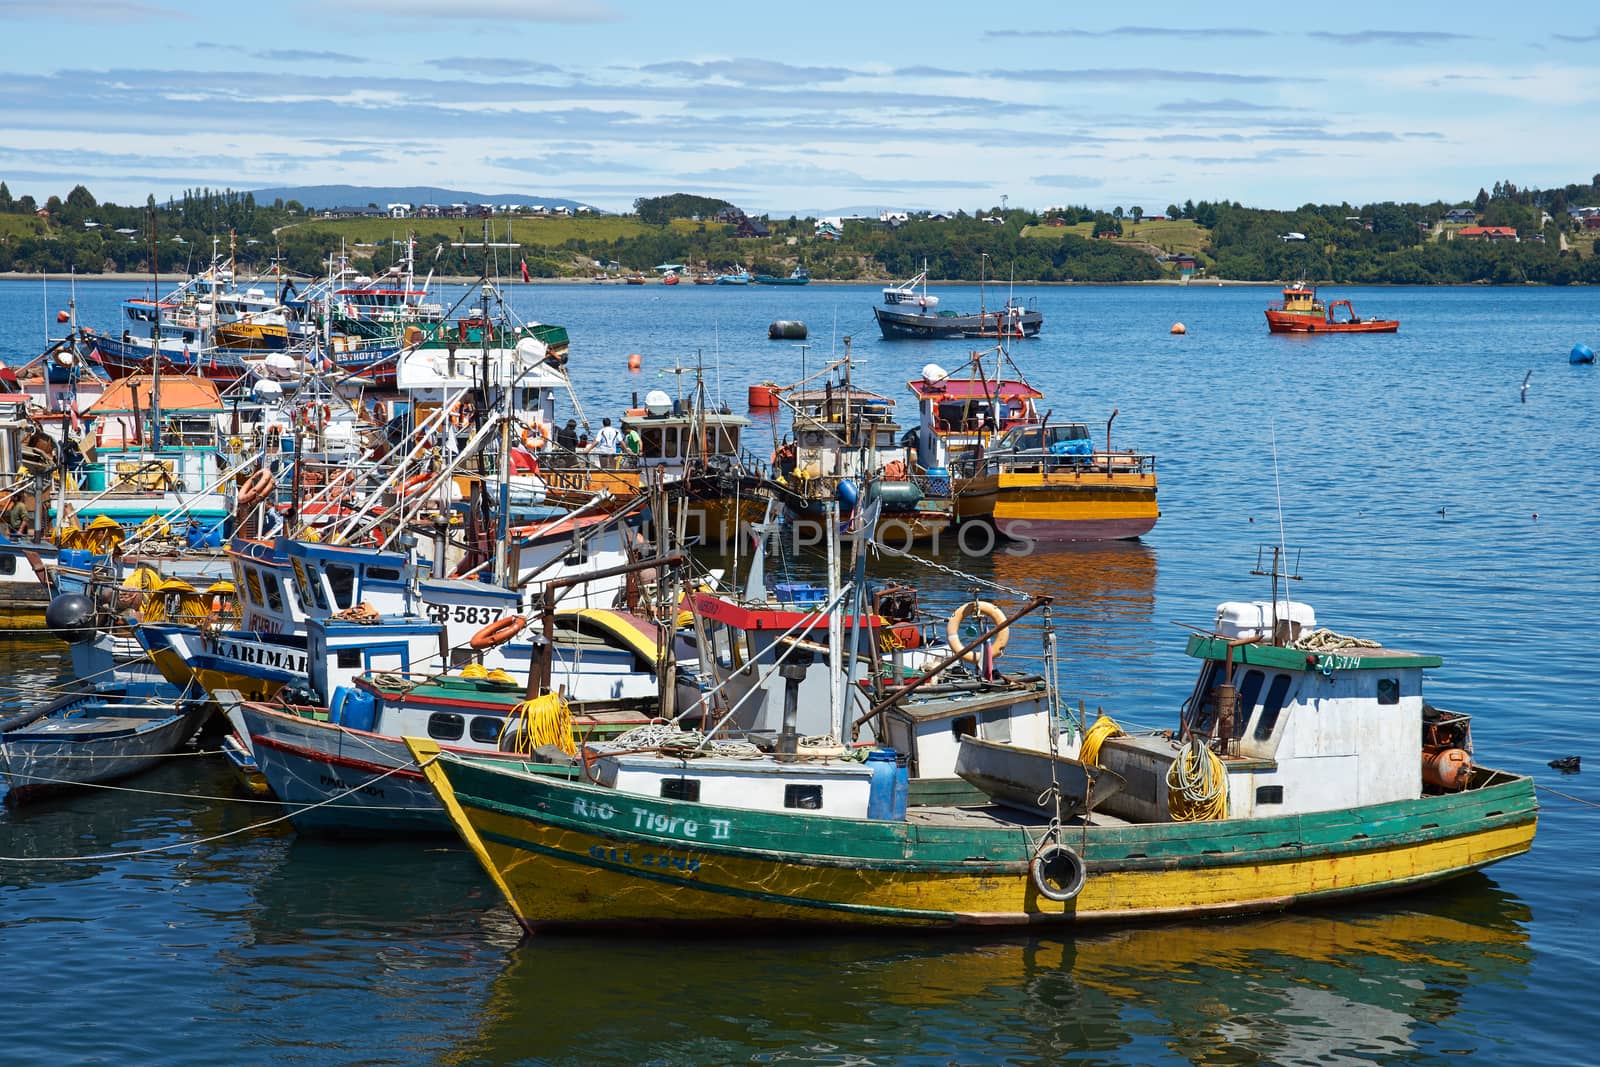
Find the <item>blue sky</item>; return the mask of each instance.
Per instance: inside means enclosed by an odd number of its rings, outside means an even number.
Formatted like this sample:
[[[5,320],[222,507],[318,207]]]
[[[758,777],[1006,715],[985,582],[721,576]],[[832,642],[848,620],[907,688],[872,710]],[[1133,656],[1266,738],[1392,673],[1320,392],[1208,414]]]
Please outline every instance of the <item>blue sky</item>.
[[[1071,3],[770,3],[478,0],[460,6],[415,0],[285,0],[275,8],[159,0],[0,0],[0,17],[14,34],[0,82],[0,174],[14,194],[61,195],[80,180],[100,199],[128,203],[204,185],[239,189],[308,184],[435,185],[478,192],[568,196],[616,211],[638,196],[683,191],[726,197],[749,210],[788,213],[862,207],[967,208],[1087,203],[1161,210],[1172,201],[1226,198],[1268,208],[1314,202],[1467,198],[1501,178],[1541,187],[1588,179],[1600,166],[1593,140],[1600,106],[1600,9],[1572,4],[1148,4],[1117,7]]]

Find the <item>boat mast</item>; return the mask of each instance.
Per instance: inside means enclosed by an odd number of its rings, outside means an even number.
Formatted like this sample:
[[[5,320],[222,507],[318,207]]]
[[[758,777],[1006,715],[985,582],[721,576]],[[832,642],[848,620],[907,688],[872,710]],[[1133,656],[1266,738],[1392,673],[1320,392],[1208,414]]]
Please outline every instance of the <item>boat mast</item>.
[[[156,211],[152,208],[150,216],[150,237],[152,258],[151,262],[153,278],[152,290],[154,313],[152,333],[152,386],[150,407],[151,427],[151,440],[154,453],[159,454],[161,449],[160,392],[160,370],[163,357],[161,347],[161,302],[158,251],[158,227]]]

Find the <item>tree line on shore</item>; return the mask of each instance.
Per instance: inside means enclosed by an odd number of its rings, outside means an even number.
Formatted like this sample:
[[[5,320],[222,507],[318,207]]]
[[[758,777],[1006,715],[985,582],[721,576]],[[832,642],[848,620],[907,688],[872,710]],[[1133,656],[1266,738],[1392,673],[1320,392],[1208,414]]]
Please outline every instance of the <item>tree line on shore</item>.
[[[1192,224],[1194,262],[1204,276],[1231,280],[1393,284],[1600,284],[1600,257],[1571,208],[1600,204],[1600,177],[1553,190],[1525,189],[1505,180],[1463,202],[1307,205],[1283,212],[1223,201],[1189,201],[1152,216],[1141,206],[1109,211],[1067,206],[1040,211],[995,208],[888,219],[849,219],[826,240],[812,219],[767,219],[762,237],[740,237],[740,225],[720,218],[743,216],[726,201],[686,194],[640,199],[632,231],[610,239],[564,235],[585,231],[552,226],[544,243],[523,241],[520,257],[533,277],[583,277],[601,262],[641,271],[669,261],[712,270],[739,264],[756,273],[784,274],[798,262],[821,280],[903,279],[926,268],[932,280],[1131,282],[1176,276],[1175,258],[1141,225],[1156,217]],[[387,241],[355,248],[336,223],[302,226],[313,213],[293,201],[259,205],[249,191],[196,189],[160,204],[151,196],[144,205],[100,204],[83,184],[39,204],[31,195],[18,198],[0,181],[0,270],[32,273],[195,272],[231,250],[244,270],[263,274],[275,264],[298,276],[322,276],[332,257],[345,255],[354,269],[376,274],[405,255],[404,247]],[[424,258],[418,269],[473,274],[482,264],[452,220],[408,220]],[[1477,225],[1514,228],[1520,240],[1473,240],[1442,221],[1453,208],[1473,208]]]

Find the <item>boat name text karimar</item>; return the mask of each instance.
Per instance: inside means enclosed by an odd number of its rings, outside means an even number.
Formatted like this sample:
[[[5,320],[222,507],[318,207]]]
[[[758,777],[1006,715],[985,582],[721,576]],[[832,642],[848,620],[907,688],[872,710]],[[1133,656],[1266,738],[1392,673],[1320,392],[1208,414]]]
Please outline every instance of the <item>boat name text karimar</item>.
[[[702,825],[699,821],[681,816],[668,816],[638,807],[632,807],[627,810],[633,815],[633,829],[697,839],[701,836]],[[610,822],[622,812],[607,802],[594,802],[581,798],[574,798],[572,814],[584,818]],[[714,818],[709,820],[710,840],[721,841],[730,839],[731,820]]]

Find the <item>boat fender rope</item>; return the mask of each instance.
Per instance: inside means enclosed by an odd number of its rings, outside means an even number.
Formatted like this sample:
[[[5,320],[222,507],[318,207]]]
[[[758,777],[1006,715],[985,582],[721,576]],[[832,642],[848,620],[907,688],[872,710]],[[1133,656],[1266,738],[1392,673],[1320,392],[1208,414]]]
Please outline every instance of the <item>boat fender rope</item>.
[[[1080,856],[1068,846],[1058,843],[1044,845],[1034,856],[1029,867],[1032,880],[1041,895],[1052,901],[1065,902],[1072,900],[1082,891],[1086,882],[1086,868]]]

